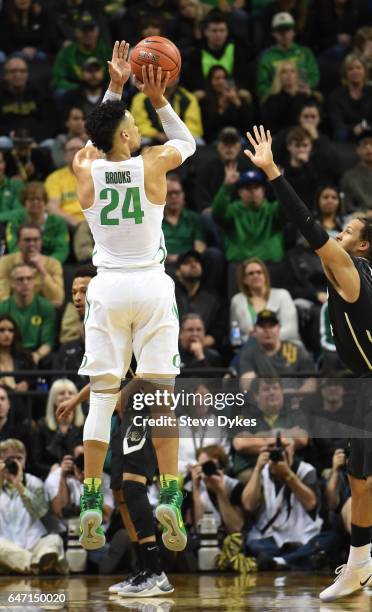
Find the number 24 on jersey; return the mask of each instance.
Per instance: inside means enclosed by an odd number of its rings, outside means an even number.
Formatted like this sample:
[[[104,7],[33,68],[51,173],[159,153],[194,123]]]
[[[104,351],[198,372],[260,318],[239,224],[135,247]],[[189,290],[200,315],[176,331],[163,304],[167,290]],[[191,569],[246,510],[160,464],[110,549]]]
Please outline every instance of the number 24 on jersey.
[[[110,188],[106,188],[100,191],[99,197],[101,201],[110,200],[108,204],[102,208],[100,216],[101,225],[119,225],[120,220],[119,211],[113,214],[119,206],[120,193],[116,189]],[[124,199],[121,210],[121,220],[134,219],[136,224],[141,224],[145,213],[141,210],[140,192],[138,187],[131,187],[126,189]]]

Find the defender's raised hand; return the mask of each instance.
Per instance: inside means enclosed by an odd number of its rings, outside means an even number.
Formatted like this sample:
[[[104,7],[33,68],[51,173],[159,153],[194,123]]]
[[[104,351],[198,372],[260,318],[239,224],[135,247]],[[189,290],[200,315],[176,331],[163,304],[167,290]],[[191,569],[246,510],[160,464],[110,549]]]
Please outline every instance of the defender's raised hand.
[[[108,61],[108,67],[111,80],[115,85],[123,86],[127,81],[131,73],[131,66],[128,60],[129,50],[129,43],[126,43],[124,40],[119,43],[117,40],[114,45],[111,61]]]
[[[273,157],[271,148],[272,138],[269,130],[265,133],[264,127],[261,124],[258,129],[257,125],[253,127],[254,136],[249,132],[247,132],[247,137],[254,150],[254,152],[247,150],[244,151],[245,155],[258,167],[264,170],[268,167],[273,164]]]

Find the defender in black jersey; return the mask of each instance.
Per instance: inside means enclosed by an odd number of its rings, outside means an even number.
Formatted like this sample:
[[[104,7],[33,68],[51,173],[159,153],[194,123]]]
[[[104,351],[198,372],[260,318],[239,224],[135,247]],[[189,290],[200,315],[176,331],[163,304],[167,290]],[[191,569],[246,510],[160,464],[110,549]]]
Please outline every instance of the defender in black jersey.
[[[262,127],[253,126],[253,135],[246,133],[254,151],[246,150],[245,154],[254,164],[265,172],[277,197],[288,217],[298,228],[319,256],[328,282],[329,312],[335,344],[341,359],[352,371],[361,376],[372,375],[372,219],[365,217],[354,218],[335,239],[331,239],[321,225],[317,223],[306,206],[281,174],[273,159],[271,148],[271,135]],[[372,401],[371,386],[365,380],[361,386],[360,405],[356,411],[356,426],[362,433],[360,438],[352,438],[350,442],[349,477],[352,494],[352,521],[351,544],[348,562],[336,570],[337,576],[333,584],[319,594],[322,601],[331,601],[347,595],[372,583],[371,539],[372,535]]]

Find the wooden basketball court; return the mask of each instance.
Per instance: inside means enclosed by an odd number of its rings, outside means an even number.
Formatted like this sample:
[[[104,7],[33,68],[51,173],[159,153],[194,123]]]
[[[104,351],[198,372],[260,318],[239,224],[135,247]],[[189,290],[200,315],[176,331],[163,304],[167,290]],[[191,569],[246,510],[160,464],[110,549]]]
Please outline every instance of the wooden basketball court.
[[[276,573],[251,574],[247,576],[231,575],[174,575],[169,577],[176,590],[169,597],[145,598],[123,598],[116,596],[110,596],[107,590],[108,586],[120,580],[120,576],[75,576],[63,578],[47,577],[18,577],[12,576],[0,578],[0,610],[18,611],[61,610],[95,612],[107,612],[122,609],[146,612],[199,611],[258,612],[293,612],[312,611],[323,612],[368,611],[372,610],[372,589],[367,589],[360,593],[335,603],[322,604],[318,598],[319,589],[330,584],[332,577],[326,576],[291,573]],[[68,603],[53,604],[49,603],[37,604],[25,600],[21,603],[14,602],[11,607],[7,602],[10,593],[50,594],[64,591],[68,599]]]

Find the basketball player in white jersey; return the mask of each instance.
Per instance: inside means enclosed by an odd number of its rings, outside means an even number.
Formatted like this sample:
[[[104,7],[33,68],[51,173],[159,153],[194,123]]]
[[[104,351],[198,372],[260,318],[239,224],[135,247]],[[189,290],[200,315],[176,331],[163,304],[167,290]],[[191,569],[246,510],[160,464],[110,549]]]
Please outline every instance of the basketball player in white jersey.
[[[128,57],[129,46],[124,41],[115,43],[112,59],[108,62],[111,81],[102,103],[87,119],[86,130],[91,140],[74,157],[73,169],[78,180],[78,196],[95,241],[93,261],[99,272],[90,283],[86,297],[87,303],[85,320],[86,350],[79,373],[90,376],[90,407],[84,430],[85,481],[81,504],[81,544],[89,549],[102,547],[106,539],[101,529],[102,509],[101,475],[109,441],[111,417],[116,404],[122,375],[128,370],[133,349],[137,363],[136,375],[144,379],[148,389],[171,388],[179,369],[178,340],[179,329],[173,282],[165,273],[163,264],[166,254],[162,230],[162,223],[166,192],[166,173],[176,168],[195,152],[195,141],[185,124],[181,121],[164,96],[169,76],[158,69],[155,76],[152,66],[143,68],[143,83],[135,83],[149,98],[159,117],[168,140],[164,145],[151,147],[139,156],[131,157],[140,148],[141,136],[133,118],[121,100],[124,85],[130,76]],[[163,542],[170,550],[183,550],[187,540],[181,514],[182,493],[178,490],[178,431],[173,427],[171,432],[153,431],[153,442],[157,455],[161,485],[160,500],[156,515],[163,528]],[[171,413],[171,407],[161,406],[162,414]]]

